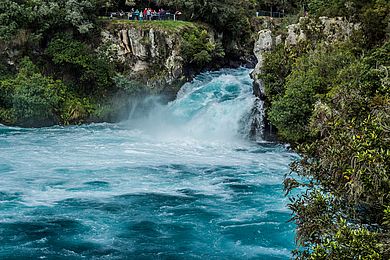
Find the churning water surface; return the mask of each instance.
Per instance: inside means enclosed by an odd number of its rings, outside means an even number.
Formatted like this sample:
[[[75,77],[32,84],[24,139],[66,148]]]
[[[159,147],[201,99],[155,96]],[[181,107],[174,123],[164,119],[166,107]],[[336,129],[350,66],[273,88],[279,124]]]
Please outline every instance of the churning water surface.
[[[287,201],[283,196],[282,176],[289,171],[289,163],[296,157],[282,146],[249,142],[245,136],[248,127],[244,119],[249,116],[254,100],[251,91],[251,82],[247,68],[205,73],[183,87],[175,101],[167,105],[154,105],[147,115],[133,115],[128,121],[117,124],[96,124],[81,126],[26,129],[0,126],[0,259],[288,259],[294,246],[294,226],[288,222],[290,214],[286,207]]]

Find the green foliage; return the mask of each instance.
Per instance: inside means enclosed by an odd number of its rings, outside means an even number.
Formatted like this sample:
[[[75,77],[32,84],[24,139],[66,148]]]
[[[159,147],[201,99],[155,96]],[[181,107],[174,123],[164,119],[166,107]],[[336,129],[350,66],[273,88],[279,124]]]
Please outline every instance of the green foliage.
[[[48,0],[50,1],[40,0],[19,1],[11,0],[5,0],[0,2],[0,40],[12,40],[21,32],[27,32],[26,36],[30,41],[34,41],[35,45],[45,38],[59,30],[63,30],[68,28],[78,33],[83,34],[90,32],[96,22],[96,13],[99,7],[96,0],[91,0],[78,1],[74,0]]]
[[[93,100],[88,97],[82,97],[67,86],[60,80],[54,80],[41,74],[38,67],[33,64],[28,58],[24,58],[20,64],[19,71],[15,78],[10,78],[0,81],[0,123],[7,124],[15,124],[23,126],[30,127],[58,124],[76,124],[87,121],[98,113],[99,106],[95,103],[101,102],[101,100]],[[95,120],[103,120],[105,117],[99,118]]]
[[[274,84],[267,86],[267,90],[271,89],[270,93],[274,95],[278,95],[278,97],[271,96],[272,104],[268,115],[270,120],[280,131],[280,135],[285,139],[291,142],[296,142],[304,140],[309,137],[309,133],[308,124],[313,111],[314,105],[322,96],[328,92],[340,68],[353,61],[353,55],[347,51],[337,47],[333,48],[319,47],[314,51],[312,51],[296,60],[292,68],[292,72],[284,80],[279,78],[273,79],[268,79],[268,82],[272,80]],[[273,62],[266,66],[276,66]],[[280,66],[275,69],[280,72]]]
[[[2,108],[0,106],[0,123],[7,125],[15,125],[16,123],[15,115],[14,114],[12,109],[8,109]]]
[[[318,16],[328,16],[332,17],[341,16],[348,17],[353,21],[361,24],[364,34],[365,47],[371,47],[381,41],[385,38],[390,36],[390,29],[389,25],[390,17],[390,2],[387,0],[371,0],[367,1],[359,0],[309,0],[308,3],[310,13]]]
[[[92,18],[96,10],[96,5],[95,1],[91,1],[85,0],[81,1],[75,0],[66,0],[64,7],[65,11],[65,15],[64,19],[70,23],[73,26],[82,34],[89,32],[94,26]]]
[[[328,1],[330,0],[310,0],[308,4],[308,5],[310,12],[315,14],[329,16],[343,16],[346,14],[345,3],[347,1],[341,0],[334,0]]]
[[[0,123],[5,124],[15,124],[16,119],[12,108],[12,101],[13,97],[14,87],[12,80],[8,80],[12,77],[7,77],[4,73],[1,78],[0,76]]]
[[[38,68],[26,57],[20,64],[19,72],[15,78],[10,78],[0,81],[0,123],[7,124],[14,124],[29,127],[57,124],[76,124],[88,121],[96,112],[97,106],[91,98],[81,97],[79,94],[75,93],[60,80],[54,80],[50,77],[43,76]]]
[[[285,13],[292,14],[302,11],[303,5],[308,4],[306,3],[307,1],[305,0],[257,0],[256,2],[257,10],[271,10],[271,7],[273,12],[277,11],[280,12],[284,11]]]
[[[204,29],[193,28],[195,29],[190,30],[183,35],[183,40],[181,52],[184,59],[187,63],[196,65],[200,67],[204,66],[212,60],[216,58],[221,58],[225,55],[222,47],[220,43],[212,42],[208,32]]]
[[[12,76],[13,74],[13,69],[11,65],[7,63],[5,56],[4,58],[0,53],[0,80],[2,80]]]
[[[285,86],[286,77],[291,73],[292,64],[294,60],[291,56],[288,50],[279,44],[273,52],[265,53],[264,58],[264,63],[262,68],[263,72],[260,76],[263,81],[267,95],[267,101],[271,102],[276,99],[279,95],[283,95],[285,90],[284,84]]]
[[[22,11],[23,13],[22,7],[15,2],[10,0],[4,0],[0,2],[0,40],[8,40],[18,31],[19,27],[19,23],[21,23],[22,17]]]
[[[0,45],[2,66],[0,64],[0,122],[8,124],[15,124],[27,126],[39,126],[56,123],[77,123],[81,121],[86,121],[94,110],[94,105],[86,96],[94,96],[98,99],[107,96],[113,89],[112,77],[114,74],[113,65],[93,51],[92,30],[97,27],[96,15],[100,6],[99,1],[91,0],[78,1],[72,0],[32,0],[26,1],[6,0],[0,2]],[[24,55],[30,57],[39,67],[25,61],[19,62]],[[8,61],[16,64],[13,69],[6,65]],[[17,76],[12,74],[19,68]],[[54,37],[61,31],[61,37]],[[62,81],[52,79],[62,79]]]
[[[79,91],[83,93],[105,94],[104,93],[113,86],[112,78],[114,74],[114,69],[112,64],[107,60],[99,56],[87,45],[70,37],[60,37],[51,41],[46,51],[46,52],[52,59],[53,63],[61,67],[61,73],[68,73],[73,75],[75,83],[79,81],[81,85]]]
[[[2,80],[0,86],[0,107],[5,108],[11,108],[12,106],[12,95],[14,90],[14,86],[12,84],[12,80]]]
[[[349,41],[338,45],[321,44],[325,40],[318,28],[307,22],[304,28],[308,41],[292,47],[280,46],[265,56],[262,79],[265,85],[268,118],[278,129],[279,136],[295,145],[302,158],[291,165],[292,175],[287,176],[284,184],[288,192],[299,188],[305,191],[294,193],[289,206],[293,213],[293,220],[297,225],[297,233],[298,249],[294,251],[294,256],[299,259],[390,259],[390,253],[390,130],[390,81],[389,2],[381,0],[364,1],[358,0],[347,1],[341,0],[324,1],[320,0],[307,1],[310,15],[345,16],[352,22],[359,22],[362,29],[359,33],[352,36]]]
[[[173,8],[181,10],[186,17],[194,21],[200,21],[211,25],[219,31],[223,32],[234,38],[240,39],[239,37],[248,36],[250,26],[249,19],[254,13],[253,11],[254,5],[254,1],[250,0],[227,0],[223,1],[217,0],[204,1],[192,0],[162,0],[158,2]]]
[[[378,243],[377,236],[375,233],[370,232],[364,228],[351,228],[344,219],[340,219],[336,227],[337,232],[333,234],[323,242],[323,244],[315,246],[312,250],[311,257],[313,259],[382,259],[381,254],[382,250],[381,244]]]
[[[390,225],[390,205],[386,206],[384,210],[383,225],[387,226],[389,229]]]
[[[95,112],[95,106],[91,100],[87,98],[81,98],[67,93],[67,98],[65,99],[61,113],[61,122],[66,125],[71,124],[78,124],[85,121],[89,119],[91,114]]]
[[[2,81],[0,87],[3,97],[2,107],[7,109],[12,109],[12,114],[15,118],[15,120],[19,125],[30,126],[52,124],[57,122],[57,114],[61,107],[61,103],[65,92],[65,87],[60,81],[56,81],[39,73],[37,69],[29,59],[24,59],[21,63],[21,68],[16,78]],[[11,118],[2,118],[1,121],[12,121]],[[11,112],[9,111],[5,117],[9,117]]]
[[[306,192],[296,196],[291,201],[290,207],[294,213],[293,219],[297,225],[297,235],[302,248],[295,252],[298,258],[325,259],[387,259],[389,255],[389,242],[390,168],[390,93],[387,70],[390,64],[389,48],[390,43],[386,42],[382,47],[373,50],[365,56],[354,58],[352,54],[342,48],[331,49],[329,53],[322,51],[323,56],[312,53],[298,58],[291,73],[287,78],[285,86],[285,94],[271,105],[277,105],[273,109],[283,109],[279,103],[283,102],[289,104],[289,111],[279,116],[283,118],[285,114],[300,116],[300,120],[307,119],[304,130],[288,125],[282,125],[284,137],[291,138],[296,133],[287,127],[292,127],[302,136],[307,137],[310,133],[311,139],[299,139],[304,142],[296,148],[303,157],[292,165],[292,170],[306,181],[302,182],[291,176],[285,179],[286,191],[305,186]],[[299,100],[304,98],[304,102],[315,102],[312,108],[307,110],[308,114],[292,114],[294,97],[300,109],[305,107]],[[277,117],[276,110],[274,110],[272,116]]]

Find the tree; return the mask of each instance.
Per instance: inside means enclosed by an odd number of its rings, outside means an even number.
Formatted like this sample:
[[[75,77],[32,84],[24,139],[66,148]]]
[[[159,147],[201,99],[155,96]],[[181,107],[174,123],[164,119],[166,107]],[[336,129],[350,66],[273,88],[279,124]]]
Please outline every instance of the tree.
[[[10,97],[7,99],[12,101],[12,110],[16,120],[19,125],[31,127],[30,126],[52,125],[54,123],[59,122],[57,117],[61,108],[62,95],[65,93],[65,85],[60,81],[53,80],[52,78],[43,76],[38,70],[36,66],[26,57],[21,63],[21,68],[16,78],[1,82],[1,89],[8,89]]]
[[[200,1],[194,0],[176,0],[172,1],[164,0],[160,0],[158,3],[181,10],[185,16],[192,20],[204,22],[210,24],[219,31],[227,33],[232,37],[238,37],[244,35],[250,27],[248,18],[253,15],[254,2],[250,0],[228,0],[224,1],[216,0],[204,0]]]

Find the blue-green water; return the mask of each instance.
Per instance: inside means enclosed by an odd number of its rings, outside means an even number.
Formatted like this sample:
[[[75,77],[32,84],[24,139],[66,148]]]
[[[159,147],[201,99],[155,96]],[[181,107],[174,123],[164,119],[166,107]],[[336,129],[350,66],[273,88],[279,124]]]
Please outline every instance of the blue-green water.
[[[296,157],[279,145],[253,143],[245,139],[245,121],[255,98],[251,96],[251,82],[246,69],[239,69],[203,74],[192,83],[184,86],[176,101],[166,106],[156,106],[149,114],[141,116],[134,113],[130,120],[117,124],[95,124],[86,126],[56,127],[37,129],[25,129],[0,126],[0,259],[288,259],[294,246],[294,226],[288,222],[290,214],[286,207],[287,200],[283,196],[282,176],[289,171],[288,164]],[[145,103],[154,103],[152,98]]]

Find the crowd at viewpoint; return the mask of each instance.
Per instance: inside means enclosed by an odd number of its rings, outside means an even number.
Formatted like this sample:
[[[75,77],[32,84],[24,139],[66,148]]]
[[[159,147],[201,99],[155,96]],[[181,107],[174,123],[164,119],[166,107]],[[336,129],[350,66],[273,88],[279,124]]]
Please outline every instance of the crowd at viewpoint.
[[[146,8],[143,10],[136,9],[136,11],[133,7],[130,11],[126,13],[122,11],[118,13],[111,13],[110,18],[113,18],[113,16],[117,16],[124,17],[127,13],[127,18],[130,20],[140,20],[138,21],[147,20],[166,20],[170,18],[170,16],[174,16],[174,20],[179,15],[181,15],[181,12],[177,11],[174,13],[172,13],[161,8],[157,11],[151,8]]]

